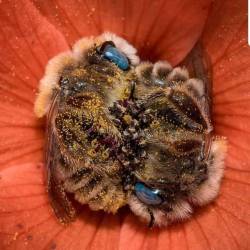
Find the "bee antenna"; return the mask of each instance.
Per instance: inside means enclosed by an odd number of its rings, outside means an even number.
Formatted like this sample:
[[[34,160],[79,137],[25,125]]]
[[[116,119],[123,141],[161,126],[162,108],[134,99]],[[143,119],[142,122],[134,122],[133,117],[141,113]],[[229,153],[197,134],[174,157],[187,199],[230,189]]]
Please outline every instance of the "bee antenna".
[[[148,225],[149,228],[152,228],[154,226],[155,220],[152,210],[148,208],[148,210],[150,217],[150,221]]]

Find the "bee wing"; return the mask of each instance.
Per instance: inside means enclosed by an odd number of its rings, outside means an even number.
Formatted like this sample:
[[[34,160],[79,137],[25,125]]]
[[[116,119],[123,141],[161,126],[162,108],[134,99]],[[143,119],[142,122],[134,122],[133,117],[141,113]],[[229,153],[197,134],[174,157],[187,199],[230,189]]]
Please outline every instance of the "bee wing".
[[[203,105],[205,105],[206,112],[209,117],[211,117],[212,109],[212,71],[211,62],[209,56],[204,49],[200,41],[199,40],[190,52],[182,62],[181,65],[182,65],[188,69],[190,77],[199,79],[203,82],[199,82],[204,86],[200,86],[202,89],[202,94],[201,96],[203,100]],[[192,86],[197,89],[199,86]]]
[[[202,106],[203,106],[204,111],[209,118],[212,124],[213,123],[212,114],[212,70],[211,61],[209,56],[203,47],[201,41],[198,41],[193,48],[186,57],[181,64],[185,66],[189,71],[190,77],[201,79],[202,89],[202,93],[199,98]],[[205,148],[206,155],[208,156],[209,154],[211,143],[211,138],[212,138],[211,134],[209,134],[206,139],[206,143],[204,144]],[[198,86],[194,86],[195,89],[199,88]]]
[[[62,159],[61,153],[59,149],[55,132],[53,128],[53,120],[58,108],[58,93],[55,93],[48,116],[47,121],[48,122],[47,126],[47,130],[46,137],[47,137],[46,154],[47,182],[47,188],[51,204],[56,215],[62,223],[67,223],[73,220],[76,216],[76,209],[73,205],[72,200],[70,200],[69,194],[66,193],[60,180],[60,174],[59,176],[61,165],[63,164]]]

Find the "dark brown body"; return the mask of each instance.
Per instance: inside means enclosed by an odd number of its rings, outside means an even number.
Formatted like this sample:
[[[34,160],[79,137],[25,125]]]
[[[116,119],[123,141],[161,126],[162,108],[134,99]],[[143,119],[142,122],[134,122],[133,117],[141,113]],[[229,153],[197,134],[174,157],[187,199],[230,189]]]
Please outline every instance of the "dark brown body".
[[[135,183],[140,182],[153,189],[159,190],[163,202],[157,206],[147,206],[147,210],[153,217],[153,211],[160,210],[167,214],[172,212],[176,204],[183,200],[189,200],[192,196],[209,177],[208,169],[213,162],[214,157],[210,152],[212,126],[210,116],[210,104],[207,85],[198,86],[196,80],[192,81],[181,71],[167,67],[156,66],[152,64],[139,65],[124,72],[111,62],[103,59],[98,53],[94,45],[87,53],[83,62],[64,68],[48,114],[47,147],[46,159],[48,171],[48,190],[50,194],[52,205],[57,215],[62,222],[68,222],[76,217],[76,204],[88,204],[92,210],[102,210],[114,213],[121,207],[128,203],[131,197],[135,195],[134,189]]]

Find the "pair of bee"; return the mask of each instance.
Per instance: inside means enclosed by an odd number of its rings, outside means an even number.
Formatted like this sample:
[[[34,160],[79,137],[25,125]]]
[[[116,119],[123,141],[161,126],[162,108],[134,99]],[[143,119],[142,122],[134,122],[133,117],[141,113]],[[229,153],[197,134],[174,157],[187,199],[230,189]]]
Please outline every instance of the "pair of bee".
[[[211,106],[207,75],[201,62],[202,57],[195,51],[187,62],[192,63],[193,75],[199,78],[190,78],[186,68],[172,68],[168,62],[162,61],[156,63],[144,62],[140,63],[135,49],[123,39],[111,33],[105,33],[98,37],[85,38],[76,43],[72,51],[61,54],[49,61],[45,74],[40,83],[39,93],[35,105],[35,112],[38,117],[47,116],[47,134],[46,161],[48,176],[48,190],[52,206],[58,218],[63,222],[71,222],[77,215],[77,204],[88,204],[91,209],[115,213],[121,207],[128,204],[131,210],[150,225],[167,225],[176,220],[189,217],[192,212],[192,205],[202,205],[208,203],[217,196],[222,176],[226,144],[224,139],[212,135]]]

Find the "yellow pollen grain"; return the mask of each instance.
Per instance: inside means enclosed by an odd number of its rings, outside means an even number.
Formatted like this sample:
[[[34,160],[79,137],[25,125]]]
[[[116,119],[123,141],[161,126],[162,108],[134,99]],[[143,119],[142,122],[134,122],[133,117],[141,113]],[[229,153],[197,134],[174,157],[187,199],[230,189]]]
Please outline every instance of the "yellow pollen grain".
[[[92,139],[91,146],[95,148],[98,146],[98,143],[97,139],[94,139],[93,141]]]
[[[124,87],[123,94],[125,96],[129,96],[130,92],[130,89],[126,87],[125,89]]]
[[[91,149],[87,151],[87,154],[91,157],[95,157],[96,155],[96,153],[94,149]]]
[[[159,121],[158,120],[154,120],[151,124],[150,126],[151,128],[155,128],[159,126]]]
[[[128,125],[131,124],[132,120],[132,117],[129,115],[127,114],[123,116],[123,119]]]
[[[108,149],[106,150],[102,153],[102,157],[104,160],[108,159],[109,155],[109,150]]]
[[[75,69],[72,73],[71,71],[71,76],[74,77],[79,77],[85,74],[86,72],[86,70],[82,68],[79,68]]]

